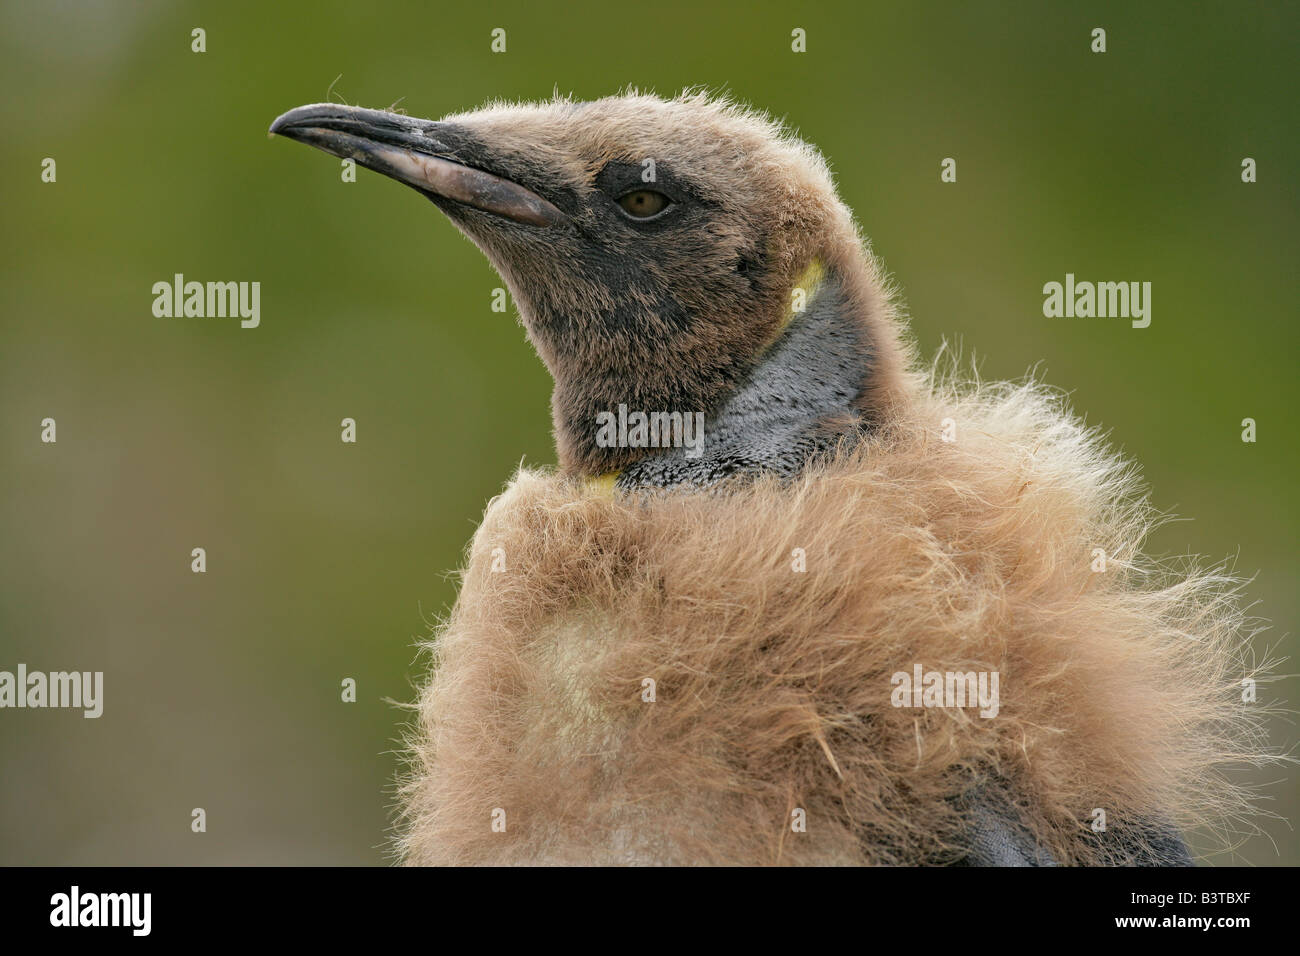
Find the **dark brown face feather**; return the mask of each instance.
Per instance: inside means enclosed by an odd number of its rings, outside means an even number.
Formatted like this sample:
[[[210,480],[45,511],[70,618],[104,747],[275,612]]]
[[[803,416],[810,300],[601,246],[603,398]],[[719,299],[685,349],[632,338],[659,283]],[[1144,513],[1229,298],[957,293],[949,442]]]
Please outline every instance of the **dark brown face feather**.
[[[863,385],[863,406],[880,406],[901,389],[896,331],[872,267],[819,155],[760,116],[698,94],[668,100],[633,94],[584,103],[565,102],[493,107],[435,122],[380,112],[327,106],[300,108],[278,119],[272,129],[406,182],[429,197],[482,249],[508,284],[529,336],[555,381],[552,408],[559,462],[567,471],[594,475],[617,470],[654,451],[640,448],[601,448],[596,444],[597,415],[619,407],[649,412],[711,413],[741,383],[784,324],[796,278],[817,258],[846,278],[851,307],[869,327],[875,367]]]

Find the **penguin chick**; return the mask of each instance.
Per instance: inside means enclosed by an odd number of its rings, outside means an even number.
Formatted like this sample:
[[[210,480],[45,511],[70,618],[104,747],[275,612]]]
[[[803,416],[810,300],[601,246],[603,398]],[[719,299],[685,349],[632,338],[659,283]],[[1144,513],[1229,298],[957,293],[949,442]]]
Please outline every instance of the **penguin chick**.
[[[552,418],[561,475],[521,474],[484,519],[425,700],[404,848],[412,862],[859,862],[1023,865],[1190,862],[1173,823],[1191,820],[1181,807],[1231,805],[1235,792],[1205,795],[1215,761],[1234,752],[1211,678],[1230,669],[1239,621],[1211,610],[1231,606],[1208,577],[1149,594],[1089,579],[1084,543],[1104,539],[1123,552],[1147,512],[1121,505],[1132,493],[1130,474],[1033,389],[990,400],[955,393],[917,371],[881,274],[817,152],[756,112],[696,93],[669,100],[631,93],[590,102],[497,105],[435,121],[331,104],[304,105],[277,118],[270,130],[384,174],[421,192],[484,252],[509,286],[531,341],[553,377]],[[890,677],[924,659],[1003,671],[1010,687],[1028,688],[993,721],[915,717],[890,699]],[[600,422],[619,410],[705,420],[701,445],[602,439]],[[649,672],[678,696],[649,713],[610,690]],[[779,559],[796,542],[841,546],[816,575],[791,574]],[[1176,658],[1182,618],[1210,631],[1191,665]],[[792,800],[817,821],[817,836],[799,840],[785,831]],[[525,835],[505,842],[474,821],[511,813]],[[1084,649],[1043,630],[1071,626],[1109,635]],[[934,436],[946,415],[978,437],[948,448]],[[1080,822],[1096,807],[1111,807],[1112,835],[1101,840]],[[512,574],[486,574],[484,555],[506,541]],[[1185,711],[1199,709],[1213,747],[1198,749]],[[1124,696],[1135,686],[1166,688],[1133,705]],[[1127,728],[1140,722],[1152,738],[1138,742]]]

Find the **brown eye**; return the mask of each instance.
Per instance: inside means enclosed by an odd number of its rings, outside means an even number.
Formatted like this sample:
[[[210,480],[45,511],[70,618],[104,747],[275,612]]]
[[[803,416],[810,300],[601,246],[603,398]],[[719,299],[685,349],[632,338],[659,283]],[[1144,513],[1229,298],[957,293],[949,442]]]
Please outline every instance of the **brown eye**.
[[[648,190],[637,190],[626,194],[617,200],[620,206],[633,218],[644,219],[652,217],[661,212],[670,205],[670,200],[663,194]]]

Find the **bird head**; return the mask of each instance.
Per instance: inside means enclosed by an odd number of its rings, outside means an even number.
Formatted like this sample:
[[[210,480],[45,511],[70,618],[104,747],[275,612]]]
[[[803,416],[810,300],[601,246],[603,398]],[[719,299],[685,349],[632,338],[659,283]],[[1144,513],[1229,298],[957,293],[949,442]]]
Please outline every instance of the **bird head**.
[[[563,99],[537,104],[498,104],[432,121],[395,113],[329,104],[304,105],[277,118],[269,131],[311,145],[400,181],[425,195],[484,252],[510,289],[530,339],[555,381],[551,410],[560,464],[569,472],[596,475],[620,469],[652,450],[599,446],[595,417],[622,404],[634,410],[709,414],[739,387],[790,320],[793,292],[811,271],[836,273],[846,303],[869,332],[864,358],[861,404],[868,418],[879,416],[898,386],[896,331],[871,261],[818,153],[769,120],[735,104],[693,93],[670,100],[634,93],[584,103]]]

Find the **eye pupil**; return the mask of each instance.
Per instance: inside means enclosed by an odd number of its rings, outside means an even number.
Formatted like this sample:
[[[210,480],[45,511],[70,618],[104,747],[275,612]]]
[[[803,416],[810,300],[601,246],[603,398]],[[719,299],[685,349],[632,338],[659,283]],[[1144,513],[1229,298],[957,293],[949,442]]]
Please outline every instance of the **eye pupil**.
[[[626,194],[618,199],[619,205],[630,215],[634,218],[649,218],[664,210],[670,204],[670,200],[662,194],[651,190],[637,190]]]

